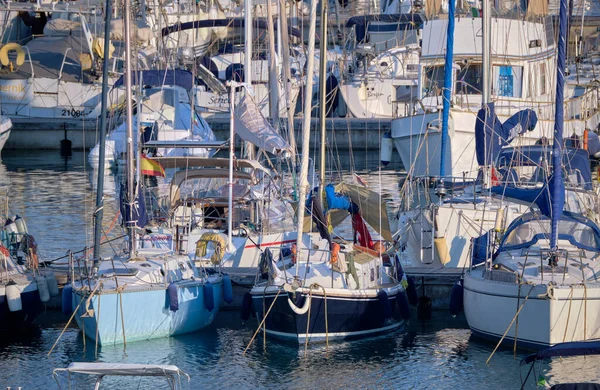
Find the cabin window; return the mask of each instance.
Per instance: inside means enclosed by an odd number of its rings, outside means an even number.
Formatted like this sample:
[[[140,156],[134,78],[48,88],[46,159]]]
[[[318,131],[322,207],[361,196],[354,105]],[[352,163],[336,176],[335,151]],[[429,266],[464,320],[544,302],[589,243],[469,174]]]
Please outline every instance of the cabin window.
[[[502,65],[502,66],[493,66],[493,91],[496,96],[511,97],[521,97],[522,93],[522,83],[523,67],[519,66],[510,66]]]
[[[482,88],[482,80],[483,76],[481,64],[472,64],[472,63],[462,67],[458,73],[456,81],[456,93],[473,95],[474,94],[481,94]]]
[[[461,64],[461,68],[457,73],[455,83],[454,92],[458,94],[481,94],[482,84],[482,68],[481,64],[474,64],[472,63],[465,66]],[[442,95],[444,84],[444,66],[425,67],[424,90],[424,96],[437,96]]]
[[[544,95],[547,93],[546,88],[546,64],[541,62],[540,67],[540,95]]]
[[[424,72],[423,89],[423,96],[437,96],[442,95],[442,92],[444,84],[444,66],[433,66],[431,67],[426,67]]]

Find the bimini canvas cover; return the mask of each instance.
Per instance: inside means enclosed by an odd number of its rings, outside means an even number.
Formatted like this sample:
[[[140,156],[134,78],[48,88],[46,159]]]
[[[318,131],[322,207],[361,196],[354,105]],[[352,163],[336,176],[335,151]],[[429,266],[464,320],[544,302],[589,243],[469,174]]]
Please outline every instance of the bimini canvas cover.
[[[144,86],[159,87],[166,85],[172,85],[181,87],[188,91],[192,90],[194,83],[194,81],[192,73],[186,70],[143,70],[145,71],[133,72],[132,75],[132,85],[135,86],[141,81]],[[124,85],[124,76],[121,76],[114,84],[115,89]]]
[[[157,365],[135,364],[100,363],[87,363],[73,362],[65,369],[61,369],[67,372],[91,375],[133,376],[157,376],[174,377],[185,374],[177,366],[171,365]]]

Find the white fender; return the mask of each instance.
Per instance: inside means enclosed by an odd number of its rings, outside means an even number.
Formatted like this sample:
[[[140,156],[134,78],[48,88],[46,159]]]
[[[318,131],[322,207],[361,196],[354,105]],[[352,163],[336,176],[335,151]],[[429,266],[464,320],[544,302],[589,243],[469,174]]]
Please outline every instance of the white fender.
[[[48,286],[50,296],[56,296],[59,294],[59,290],[58,283],[56,276],[53,272],[50,272],[45,274],[45,276]]]
[[[8,306],[10,311],[13,312],[22,310],[22,305],[21,294],[19,289],[17,285],[14,281],[10,281],[5,287],[5,292]]]
[[[305,301],[302,307],[298,308],[291,300],[288,295],[288,303],[290,307],[296,314],[301,315],[306,314],[310,307],[310,301],[311,301],[310,297],[306,297]]]
[[[40,275],[41,276],[39,276],[35,278],[41,302],[45,303],[49,301],[50,299],[50,295],[49,290],[48,283],[45,277]]]
[[[393,150],[393,140],[389,132],[383,135],[381,140],[380,153],[380,161],[383,166],[387,166],[391,162]]]
[[[15,224],[17,228],[18,233],[23,235],[28,233],[28,230],[25,222],[24,219],[17,215],[16,216],[14,219]]]

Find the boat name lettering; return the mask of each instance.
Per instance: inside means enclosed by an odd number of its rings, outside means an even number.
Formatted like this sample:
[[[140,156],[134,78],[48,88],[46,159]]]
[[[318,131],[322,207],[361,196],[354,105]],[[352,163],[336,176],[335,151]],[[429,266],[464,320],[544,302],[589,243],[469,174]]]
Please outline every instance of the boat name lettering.
[[[78,118],[81,117],[88,115],[91,111],[89,112],[84,111],[86,110],[77,110],[73,108],[71,109],[63,109],[61,110],[61,114],[62,116]]]
[[[217,104],[222,105],[229,104],[229,98],[226,96],[221,95],[219,96],[212,96],[208,101],[208,103],[212,105]]]
[[[144,236],[142,239],[145,241],[161,241],[165,240],[170,241],[172,238],[172,236],[164,235],[161,235],[157,236]]]
[[[384,95],[380,92],[375,92],[367,91],[367,97],[370,98],[378,98]]]
[[[25,92],[25,87],[22,85],[1,85],[0,88],[0,92],[7,92],[20,93]]]

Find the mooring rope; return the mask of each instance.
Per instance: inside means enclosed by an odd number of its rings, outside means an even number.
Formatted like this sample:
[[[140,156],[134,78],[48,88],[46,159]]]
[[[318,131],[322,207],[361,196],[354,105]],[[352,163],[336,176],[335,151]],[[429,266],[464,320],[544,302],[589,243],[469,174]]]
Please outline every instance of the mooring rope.
[[[280,287],[274,299],[265,315],[264,315],[262,320],[254,334],[250,341],[243,352],[243,356],[245,354],[253,342],[258,333],[263,325],[267,317],[270,312],[276,301],[278,296],[282,290],[284,288]],[[264,296],[263,299],[264,301]]]
[[[498,343],[489,357],[486,361],[486,364],[489,364],[489,362],[503,341],[512,326],[530,295],[530,294],[535,286],[536,285],[532,285],[528,293],[523,302],[517,311],[511,322]]]
[[[68,321],[60,334],[52,347],[46,356],[50,356],[52,352],[58,343],[58,342],[70,324],[78,310],[82,304],[85,300],[82,296],[82,298],[77,307],[76,307]],[[102,282],[99,282],[92,291],[89,297],[93,296],[96,291],[97,288],[102,285]],[[85,338],[85,333],[84,336]]]

